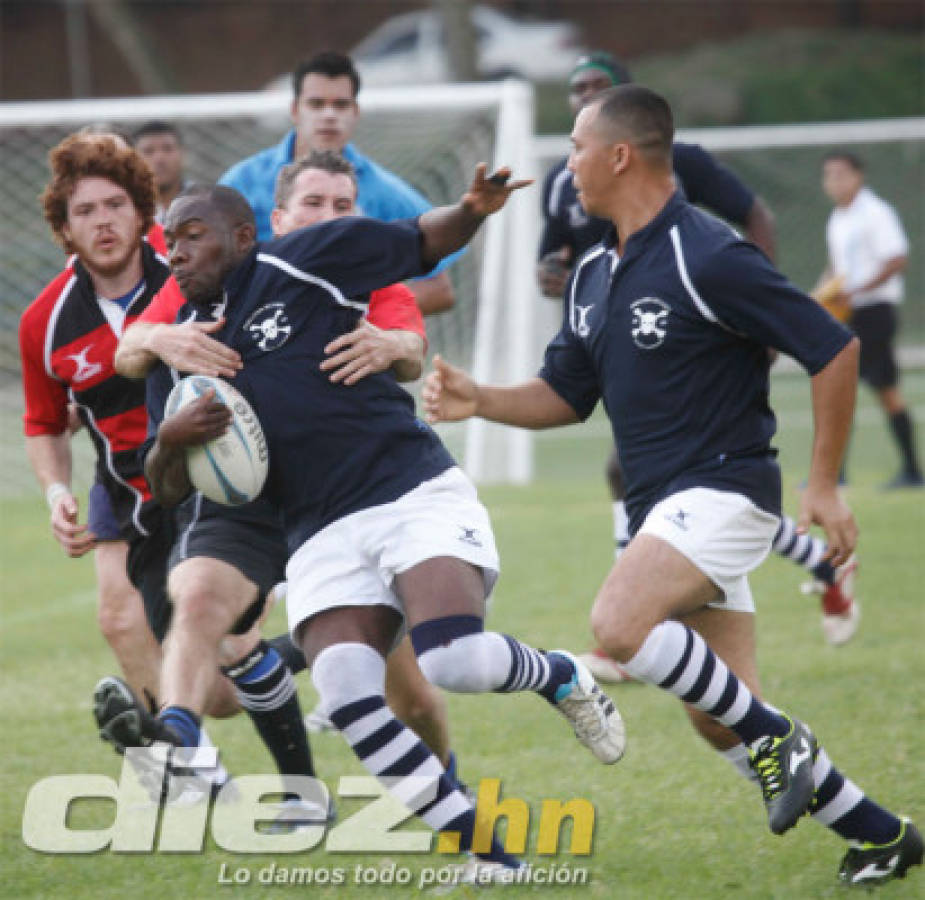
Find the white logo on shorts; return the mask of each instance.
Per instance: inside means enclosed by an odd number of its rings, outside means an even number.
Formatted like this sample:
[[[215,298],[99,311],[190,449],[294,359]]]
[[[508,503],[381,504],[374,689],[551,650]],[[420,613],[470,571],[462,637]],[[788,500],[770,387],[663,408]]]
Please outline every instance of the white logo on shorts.
[[[477,529],[463,526],[459,526],[462,532],[463,533],[459,536],[459,540],[470,545],[481,548],[483,545],[481,541],[476,538]]]

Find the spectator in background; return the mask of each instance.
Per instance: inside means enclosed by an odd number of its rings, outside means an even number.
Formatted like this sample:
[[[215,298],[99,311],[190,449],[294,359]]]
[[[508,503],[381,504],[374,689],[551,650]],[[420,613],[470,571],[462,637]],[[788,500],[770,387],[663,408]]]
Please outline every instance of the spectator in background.
[[[893,344],[898,325],[897,307],[903,301],[904,287],[902,275],[908,260],[908,241],[895,210],[865,185],[864,164],[855,154],[836,150],[823,160],[822,188],[835,205],[825,229],[829,262],[821,281],[841,280],[836,303],[850,308],[848,323],[861,341],[860,376],[875,392],[885,412],[902,460],[902,470],[884,487],[892,489],[924,486],[925,482],[915,449],[914,426],[899,387],[899,374]]]
[[[172,201],[190,183],[184,176],[184,149],[181,135],[176,127],[166,121],[151,120],[139,127],[134,134],[134,144],[137,151],[151,169],[155,177],[156,196],[155,220],[161,224],[167,209]]]
[[[290,111],[293,127],[280,142],[232,166],[218,181],[240,191],[254,209],[259,242],[272,238],[270,215],[274,207],[274,192],[277,176],[281,168],[315,150],[333,150],[342,154],[353,166],[357,176],[359,213],[385,221],[416,217],[431,207],[428,201],[402,179],[359,152],[350,140],[359,118],[358,94],[361,80],[350,58],[338,52],[325,51],[299,64],[293,74],[293,99]],[[446,270],[455,258],[455,254],[441,261],[427,276],[413,280],[409,285],[422,312],[426,315],[450,309],[455,301],[452,285]]]

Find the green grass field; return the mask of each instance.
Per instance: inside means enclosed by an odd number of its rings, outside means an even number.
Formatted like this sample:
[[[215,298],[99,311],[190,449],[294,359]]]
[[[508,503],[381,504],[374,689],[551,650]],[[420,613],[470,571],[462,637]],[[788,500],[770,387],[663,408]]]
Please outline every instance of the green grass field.
[[[637,685],[611,689],[627,724],[630,745],[623,762],[604,768],[574,741],[566,724],[535,698],[523,696],[450,697],[451,722],[462,775],[474,785],[480,777],[500,777],[504,795],[526,799],[532,812],[527,855],[533,862],[588,869],[588,886],[520,888],[517,893],[593,898],[816,897],[840,896],[834,873],[844,849],[840,840],[808,819],[782,839],[769,834],[759,794],[694,737],[675,700]],[[94,736],[89,697],[97,678],[114,670],[113,660],[95,626],[92,560],[67,561],[50,538],[43,503],[36,495],[2,500],[2,762],[0,766],[0,895],[7,897],[206,897],[314,890],[298,885],[267,887],[257,882],[265,866],[345,868],[347,884],[336,889],[339,897],[413,896],[414,888],[352,885],[355,867],[397,863],[414,871],[455,861],[452,857],[309,853],[276,857],[237,855],[217,849],[210,836],[202,853],[43,855],[25,847],[21,833],[25,796],[38,780],[61,773],[97,773],[118,779],[119,759]],[[862,625],[856,640],[839,650],[824,645],[816,602],[798,592],[805,574],[787,562],[772,558],[754,575],[753,586],[759,607],[759,652],[766,695],[811,723],[837,765],[878,800],[925,823],[923,611],[925,493],[880,494],[876,486],[895,472],[895,455],[879,413],[864,393],[853,443],[849,496],[860,524]],[[601,474],[609,443],[602,419],[543,438],[538,443],[538,481],[528,489],[492,488],[481,491],[496,528],[504,569],[490,615],[490,624],[540,646],[580,649],[589,644],[588,609],[611,558],[609,505]],[[573,857],[564,846],[557,857],[536,856],[537,822],[542,799],[589,798],[597,809],[592,854]],[[795,486],[805,473],[810,435],[806,379],[785,376],[775,381],[788,510],[796,510]],[[237,774],[269,772],[272,765],[247,721],[241,717],[208,726],[230,771]],[[362,774],[340,737],[328,734],[313,740],[319,773],[334,787],[340,774]],[[105,827],[113,820],[111,804],[77,804],[71,819],[75,827]],[[925,422],[925,373],[909,373],[904,387],[921,423]],[[925,897],[925,871],[915,870],[911,879],[888,886],[885,897]],[[249,872],[251,883],[238,887],[218,884],[221,867]],[[304,709],[315,703],[310,679],[300,676]],[[341,820],[359,807],[359,801],[340,800]],[[272,634],[284,628],[280,611],[273,612]]]

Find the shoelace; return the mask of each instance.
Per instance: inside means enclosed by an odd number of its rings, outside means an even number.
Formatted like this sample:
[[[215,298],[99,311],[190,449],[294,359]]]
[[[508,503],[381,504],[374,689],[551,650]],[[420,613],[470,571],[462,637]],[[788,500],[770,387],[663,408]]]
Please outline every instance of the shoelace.
[[[768,800],[772,799],[782,791],[781,762],[778,754],[774,753],[775,745],[773,739],[767,738],[759,747],[752,757],[751,765],[759,780],[764,798]]]

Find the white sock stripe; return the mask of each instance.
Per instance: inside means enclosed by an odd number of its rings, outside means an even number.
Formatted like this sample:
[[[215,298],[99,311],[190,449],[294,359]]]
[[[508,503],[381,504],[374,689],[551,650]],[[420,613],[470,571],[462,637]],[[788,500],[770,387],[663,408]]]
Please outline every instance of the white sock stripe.
[[[793,539],[795,528],[795,521],[788,516],[783,516],[780,527],[773,544],[773,550],[778,553],[785,553]]]
[[[286,677],[270,690],[260,694],[249,693],[236,686],[236,693],[243,708],[254,711],[261,711],[279,709],[296,694],[296,686],[291,674],[287,671]]]
[[[658,684],[671,673],[681,658],[687,642],[687,628],[678,622],[662,622],[651,631],[633,658],[624,664],[624,668],[633,676],[644,682]]]
[[[396,736],[381,748],[361,760],[366,767],[375,774],[380,773],[400,759],[418,743],[419,739],[416,734],[405,726]],[[356,746],[352,742],[351,746]]]
[[[388,707],[384,706],[364,716],[342,729],[341,733],[351,746],[353,746],[376,731],[388,722],[394,715]]]
[[[748,711],[752,698],[750,691],[749,691],[740,680],[736,698],[731,706],[724,715],[717,717],[720,722],[728,727],[731,727],[740,721]]]
[[[467,811],[472,809],[470,802],[460,791],[455,790],[421,816],[426,823],[435,830],[440,831],[450,822]]]
[[[817,567],[825,554],[827,547],[826,542],[818,538],[810,537],[811,547],[811,552],[803,564],[806,569],[811,570]]]
[[[707,645],[700,636],[694,633],[694,637],[691,655],[686,667],[676,682],[670,688],[671,692],[679,696],[687,693],[693,686],[702,673],[704,663],[708,650]],[[718,658],[716,659],[718,669],[722,666]],[[700,706],[700,701],[695,705]]]
[[[814,787],[818,789],[822,784],[832,768],[832,764],[824,749],[820,748],[813,766],[813,771]]]
[[[711,709],[716,706],[721,697],[727,683],[728,677],[728,668],[717,658],[717,664],[714,669],[709,685],[697,705],[703,709]]]
[[[444,771],[437,758],[431,755],[411,773],[400,777],[390,776],[382,779],[382,783],[386,786],[390,794],[415,812],[435,799],[439,780]]]
[[[837,794],[824,806],[819,809],[811,816],[824,825],[831,825],[855,807],[864,797],[863,793],[851,780],[845,779],[843,786]]]

